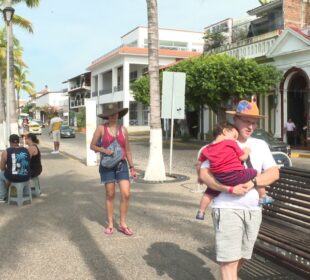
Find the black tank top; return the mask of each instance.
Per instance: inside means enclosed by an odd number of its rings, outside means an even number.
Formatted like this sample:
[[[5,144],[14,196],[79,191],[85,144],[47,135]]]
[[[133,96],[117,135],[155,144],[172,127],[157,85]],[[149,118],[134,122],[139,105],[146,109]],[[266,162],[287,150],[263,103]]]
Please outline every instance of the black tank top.
[[[29,153],[27,149],[23,147],[21,147],[15,148],[11,147],[6,150],[7,152],[7,162],[6,164],[7,166],[4,172],[6,179],[12,182],[24,182],[29,180],[30,176],[30,157]]]
[[[40,152],[39,148],[35,145],[34,145],[37,149],[38,152],[37,155],[32,156],[31,159],[30,164],[31,174],[31,178],[36,177],[40,175],[42,171],[41,158]]]

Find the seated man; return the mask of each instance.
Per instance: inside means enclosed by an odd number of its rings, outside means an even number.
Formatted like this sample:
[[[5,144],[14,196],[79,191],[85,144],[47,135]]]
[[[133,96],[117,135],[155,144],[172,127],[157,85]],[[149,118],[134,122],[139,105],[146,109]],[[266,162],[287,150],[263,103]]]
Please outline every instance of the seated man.
[[[1,169],[0,174],[0,202],[5,202],[7,198],[7,188],[10,184],[10,182],[24,182],[30,180],[30,155],[27,149],[19,146],[19,135],[13,134],[9,136],[10,147],[5,150],[1,155],[0,168]]]

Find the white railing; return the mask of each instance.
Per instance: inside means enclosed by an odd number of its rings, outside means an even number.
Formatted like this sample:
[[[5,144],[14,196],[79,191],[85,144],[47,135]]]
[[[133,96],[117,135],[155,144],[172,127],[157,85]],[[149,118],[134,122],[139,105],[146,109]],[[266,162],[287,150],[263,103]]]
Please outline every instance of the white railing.
[[[279,30],[277,30],[261,35],[249,38],[248,39],[229,44],[224,45],[211,51],[211,53],[226,53],[231,56],[239,58],[253,58],[265,56],[275,42],[280,33]]]

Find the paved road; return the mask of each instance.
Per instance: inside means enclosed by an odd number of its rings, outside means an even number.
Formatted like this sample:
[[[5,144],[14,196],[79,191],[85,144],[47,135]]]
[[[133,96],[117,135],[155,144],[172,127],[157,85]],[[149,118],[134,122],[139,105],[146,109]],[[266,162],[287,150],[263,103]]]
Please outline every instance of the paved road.
[[[173,163],[172,172],[189,176],[195,176],[195,171],[194,167],[196,160],[197,152],[199,148],[195,145],[183,143],[179,143],[174,146],[173,157]],[[61,145],[60,150],[74,156],[79,159],[83,162],[86,162],[86,153],[85,134],[80,133],[76,133],[76,138],[61,139]],[[134,159],[136,165],[138,169],[144,170],[147,163],[149,150],[149,143],[146,141],[130,141]],[[310,170],[310,158],[292,158],[293,166]],[[48,135],[46,130],[43,130],[43,133],[40,137],[40,139],[45,146],[52,148],[52,140]],[[163,152],[165,165],[167,172],[169,169],[169,144],[164,144]]]

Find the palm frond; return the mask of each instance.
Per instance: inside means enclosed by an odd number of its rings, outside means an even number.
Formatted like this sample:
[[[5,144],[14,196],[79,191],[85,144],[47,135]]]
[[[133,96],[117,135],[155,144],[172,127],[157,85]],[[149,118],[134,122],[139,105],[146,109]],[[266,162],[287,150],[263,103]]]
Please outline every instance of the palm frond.
[[[31,21],[28,20],[18,15],[14,14],[12,21],[14,25],[20,26],[21,27],[26,30],[30,33],[33,33],[33,30]]]
[[[14,5],[22,2],[26,4],[27,6],[27,7],[31,8],[38,7],[40,3],[40,0],[12,0],[12,4]]]

